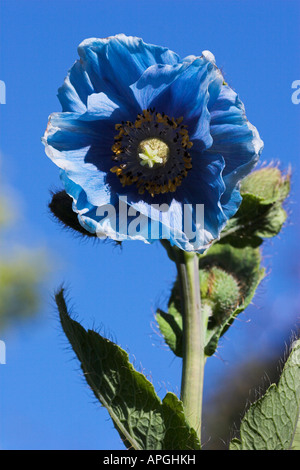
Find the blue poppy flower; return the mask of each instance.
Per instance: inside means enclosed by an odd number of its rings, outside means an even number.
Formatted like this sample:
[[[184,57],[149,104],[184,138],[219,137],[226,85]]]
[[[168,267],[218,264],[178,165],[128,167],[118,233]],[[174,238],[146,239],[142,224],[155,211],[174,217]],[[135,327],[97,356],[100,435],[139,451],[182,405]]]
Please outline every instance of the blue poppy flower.
[[[144,43],[141,39],[120,34],[106,39],[89,39],[82,42],[78,49],[80,59],[73,65],[58,93],[63,112],[51,114],[43,140],[47,154],[60,169],[60,175],[66,191],[73,199],[73,209],[78,215],[79,222],[85,229],[102,237],[110,237],[117,240],[136,239],[151,242],[159,238],[169,238],[171,243],[185,250],[202,252],[218,236],[229,218],[235,214],[241,202],[238,182],[249,173],[259,158],[263,145],[256,128],[248,122],[243,105],[236,94],[225,82],[212,54],[205,50],[201,56],[189,56],[183,59],[167,48]]]

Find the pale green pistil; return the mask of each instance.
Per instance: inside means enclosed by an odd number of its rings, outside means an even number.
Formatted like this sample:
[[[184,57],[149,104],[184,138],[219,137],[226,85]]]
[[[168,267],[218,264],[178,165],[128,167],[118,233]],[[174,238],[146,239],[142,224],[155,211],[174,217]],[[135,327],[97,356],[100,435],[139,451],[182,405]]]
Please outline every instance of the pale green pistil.
[[[140,165],[144,166],[148,165],[149,168],[153,168],[155,164],[156,165],[164,165],[168,159],[169,155],[169,148],[167,144],[161,140],[157,138],[150,138],[144,140],[140,142],[138,149],[138,155],[140,159]]]

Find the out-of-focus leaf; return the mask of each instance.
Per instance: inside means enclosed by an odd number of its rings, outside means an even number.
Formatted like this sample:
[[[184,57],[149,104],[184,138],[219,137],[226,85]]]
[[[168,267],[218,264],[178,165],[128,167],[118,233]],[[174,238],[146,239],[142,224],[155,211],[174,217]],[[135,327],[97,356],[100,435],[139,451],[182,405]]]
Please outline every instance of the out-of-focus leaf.
[[[0,267],[0,327],[3,328],[6,324],[15,320],[32,316],[38,309],[40,305],[40,291],[41,283],[48,269],[46,266],[46,256],[44,252],[35,252],[22,250],[18,252],[12,253],[10,257],[6,256],[1,258]]]

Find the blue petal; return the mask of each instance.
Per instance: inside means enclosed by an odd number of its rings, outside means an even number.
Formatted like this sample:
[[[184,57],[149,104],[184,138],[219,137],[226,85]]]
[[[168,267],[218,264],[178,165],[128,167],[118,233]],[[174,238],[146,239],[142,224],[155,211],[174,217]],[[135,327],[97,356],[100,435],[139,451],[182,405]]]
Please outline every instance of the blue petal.
[[[84,111],[87,104],[87,98],[90,94],[95,93],[103,92],[116,101],[126,99],[129,103],[133,98],[129,86],[136,81],[147,68],[155,64],[175,64],[179,62],[179,56],[167,48],[144,43],[142,39],[134,37],[127,37],[123,33],[115,36],[103,39],[92,38],[84,41],[79,45],[78,52],[81,60],[76,62],[69,72],[64,84],[59,91],[59,98],[63,107],[63,111],[73,111],[77,112]]]
[[[189,171],[188,176],[184,179],[182,184],[178,189],[181,199],[194,205],[199,204],[204,204],[204,214],[205,230],[210,233],[213,239],[218,238],[220,232],[227,222],[227,218],[224,212],[220,201],[226,189],[222,174],[224,170],[225,163],[223,157],[217,154],[207,157],[204,153],[200,155],[195,155],[197,144],[196,142],[192,153],[191,151],[193,168]]]
[[[251,162],[255,164],[263,148],[263,144],[255,127],[250,124],[246,117],[244,107],[242,103],[235,92],[227,86],[223,86],[220,94],[214,105],[210,110],[211,116],[211,134],[213,138],[213,144],[209,151],[213,153],[221,153],[225,159],[226,167],[224,171],[224,175],[230,174],[241,166]]]
[[[112,166],[111,155],[111,147],[115,131],[114,126],[114,122],[109,119],[95,119],[95,114],[86,112],[83,116],[75,113],[55,113],[51,115],[43,141],[45,145],[46,154],[53,160],[56,165],[64,171],[70,180],[79,185],[85,190],[89,200],[92,204],[97,205],[110,202],[111,196],[111,190],[110,186],[107,182],[107,174]]]
[[[225,161],[225,167],[223,173],[223,178],[226,186],[226,190],[221,199],[223,209],[228,218],[232,217],[240,205],[241,199],[239,195],[238,188],[239,181],[249,173],[255,165],[260,155],[263,148],[263,143],[256,128],[247,120],[243,104],[239,99],[236,93],[229,87],[224,85],[214,105],[210,108],[211,120],[211,133],[213,140],[213,144],[207,152],[210,155],[221,154]]]
[[[104,234],[102,232],[100,235],[100,228],[97,221],[97,207],[90,203],[84,190],[80,186],[70,179],[68,177],[65,171],[61,170],[60,175],[61,180],[64,186],[66,192],[72,197],[73,201],[73,210],[78,216],[78,220],[81,225],[88,231],[92,233],[99,233],[99,236]],[[103,200],[103,205],[111,203],[112,202]],[[109,236],[109,233],[106,234]]]
[[[148,68],[135,83],[130,86],[141,110],[150,108],[153,102],[160,94],[167,87],[176,80],[187,66],[186,64],[164,65],[160,64],[158,65],[154,65]]]
[[[120,108],[103,93],[90,95],[88,99],[88,107],[86,112],[82,114],[78,113],[65,112],[59,113],[54,113],[50,116],[44,139],[51,144],[55,144],[61,148],[72,149],[96,143],[101,144],[101,142],[109,139],[110,145],[113,140],[115,122],[120,122],[128,115],[127,111]]]
[[[63,85],[59,88],[58,93],[58,97],[60,102],[62,106],[62,110],[66,112],[71,112],[84,113],[87,108],[87,100],[89,95],[90,95],[96,92],[88,74],[81,63],[78,59],[69,71],[67,76],[64,81]]]
[[[77,213],[79,223],[88,231],[95,234],[100,238],[109,238],[120,241],[127,240],[142,240],[143,242],[150,243],[148,225],[149,227],[149,219],[142,215],[138,215],[134,209],[129,207],[117,197],[113,198],[108,202],[103,201],[98,207],[89,202],[87,195],[82,188],[67,177],[66,173],[62,170],[61,175],[61,179],[64,185],[66,192],[73,198],[73,211]],[[130,228],[132,223],[139,225],[134,233],[130,233]],[[124,215],[126,212],[125,223],[121,220]]]
[[[139,80],[131,86],[133,92],[142,109],[153,108],[160,112],[176,118],[183,116],[184,122],[188,127],[189,134],[191,139],[197,139],[203,141],[202,150],[209,147],[212,143],[212,139],[210,135],[210,114],[207,108],[208,102],[212,101],[212,97],[216,98],[220,91],[223,80],[222,76],[218,69],[210,62],[203,57],[198,57],[191,61],[185,61],[181,64],[170,66],[166,65],[162,66],[157,65],[153,66],[146,70]]]

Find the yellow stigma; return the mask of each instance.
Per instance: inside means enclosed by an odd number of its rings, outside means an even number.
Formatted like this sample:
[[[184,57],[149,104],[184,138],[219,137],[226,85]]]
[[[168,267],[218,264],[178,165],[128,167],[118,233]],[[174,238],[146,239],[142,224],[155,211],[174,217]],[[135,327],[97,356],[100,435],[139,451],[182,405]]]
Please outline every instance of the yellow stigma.
[[[170,151],[168,145],[159,138],[149,138],[140,142],[138,149],[138,155],[140,159],[140,165],[144,166],[148,165],[149,168],[153,168],[155,164],[156,165],[163,165],[167,162],[169,155]]]

